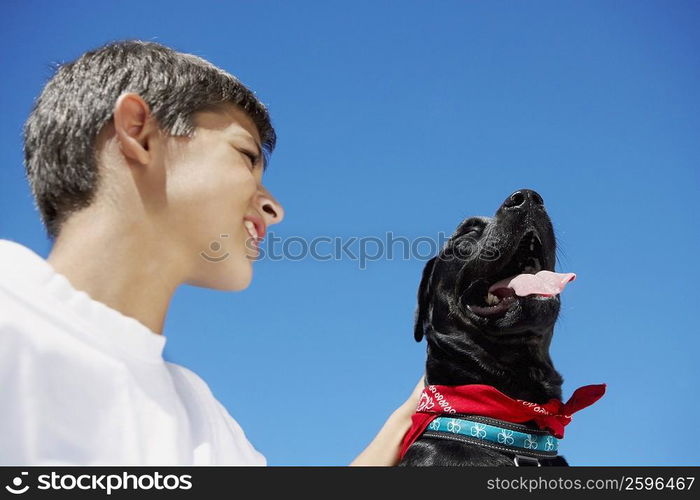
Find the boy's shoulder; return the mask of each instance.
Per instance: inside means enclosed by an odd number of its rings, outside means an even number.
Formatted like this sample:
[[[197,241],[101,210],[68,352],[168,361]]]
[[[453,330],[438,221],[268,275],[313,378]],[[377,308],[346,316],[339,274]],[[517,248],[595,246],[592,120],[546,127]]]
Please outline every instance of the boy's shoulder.
[[[236,455],[230,456],[223,455],[218,459],[224,463],[229,462],[236,457],[245,457],[244,462],[250,465],[266,465],[266,459],[249,441],[246,434],[241,426],[222,403],[214,394],[206,381],[192,370],[181,365],[166,361],[167,366],[173,378],[175,385],[196,428],[212,427],[217,429],[215,433],[220,441],[219,453],[226,450],[230,453],[232,449]]]
[[[170,373],[177,391],[181,394],[182,400],[187,402],[194,408],[207,408],[211,411],[218,413],[222,411],[226,420],[231,419],[234,427],[239,428],[238,424],[231,416],[219,400],[212,391],[208,383],[200,376],[192,370],[182,365],[169,361],[165,361],[165,364]]]
[[[19,285],[39,280],[44,280],[48,278],[52,271],[50,264],[32,249],[16,241],[7,239],[0,238],[0,284],[11,285]]]

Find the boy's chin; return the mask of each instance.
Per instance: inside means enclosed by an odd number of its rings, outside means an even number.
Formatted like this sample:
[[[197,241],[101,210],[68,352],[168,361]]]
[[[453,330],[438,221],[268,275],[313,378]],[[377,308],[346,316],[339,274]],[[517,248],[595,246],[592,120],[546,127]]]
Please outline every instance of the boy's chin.
[[[250,285],[253,275],[252,262],[248,261],[239,264],[227,263],[220,263],[213,265],[210,269],[206,269],[202,276],[188,280],[187,284],[194,286],[225,291],[240,291],[245,289]]]

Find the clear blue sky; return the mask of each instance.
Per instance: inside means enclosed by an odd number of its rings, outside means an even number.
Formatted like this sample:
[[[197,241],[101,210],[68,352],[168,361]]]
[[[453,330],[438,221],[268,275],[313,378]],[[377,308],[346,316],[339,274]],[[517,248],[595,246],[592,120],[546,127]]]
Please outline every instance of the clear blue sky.
[[[46,257],[50,251],[23,175],[21,127],[54,62],[68,61],[105,42],[126,38],[151,39],[206,58],[239,77],[268,104],[280,139],[265,181],[287,209],[286,220],[273,231],[281,238],[383,236],[389,232],[412,239],[451,231],[464,216],[490,215],[515,188],[530,187],[543,195],[562,245],[558,270],[577,273],[578,279],[566,289],[551,354],[565,381],[565,398],[579,385],[607,382],[609,391],[600,402],[576,415],[560,448],[571,463],[583,465],[699,465],[700,454],[693,424],[698,414],[698,279],[700,176],[700,5],[696,1],[454,2],[338,2],[4,1],[0,18],[0,110],[0,237],[19,241]],[[252,287],[238,294],[184,286],[176,292],[166,323],[166,357],[199,373],[272,465],[347,464],[358,454],[414,385],[423,370],[426,346],[412,341],[414,299],[424,260],[379,259],[360,269],[357,260],[319,261],[311,259],[257,262]]]

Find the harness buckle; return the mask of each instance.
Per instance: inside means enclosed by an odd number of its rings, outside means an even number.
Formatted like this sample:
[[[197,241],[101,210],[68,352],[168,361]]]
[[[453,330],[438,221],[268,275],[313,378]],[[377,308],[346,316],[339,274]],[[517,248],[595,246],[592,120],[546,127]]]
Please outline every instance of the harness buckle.
[[[536,466],[540,467],[541,465],[537,458],[519,455],[515,455],[514,460],[515,466]]]

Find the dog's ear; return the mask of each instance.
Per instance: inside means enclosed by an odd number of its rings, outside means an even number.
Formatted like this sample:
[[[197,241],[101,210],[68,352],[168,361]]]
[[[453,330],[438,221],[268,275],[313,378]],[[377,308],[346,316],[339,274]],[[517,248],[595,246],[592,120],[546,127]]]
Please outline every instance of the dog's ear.
[[[431,292],[430,284],[434,266],[437,257],[433,257],[426,264],[423,271],[421,281],[418,289],[417,304],[417,308],[415,314],[414,337],[417,342],[421,341],[424,335],[424,324],[427,319],[428,307],[428,302]]]

